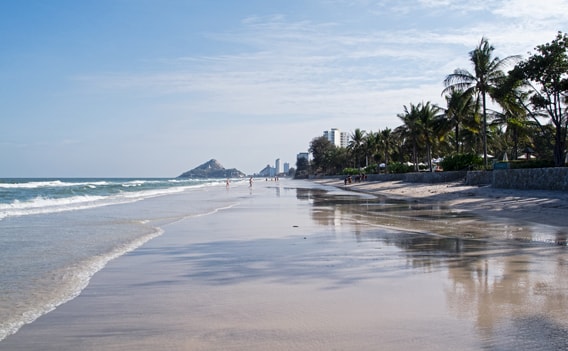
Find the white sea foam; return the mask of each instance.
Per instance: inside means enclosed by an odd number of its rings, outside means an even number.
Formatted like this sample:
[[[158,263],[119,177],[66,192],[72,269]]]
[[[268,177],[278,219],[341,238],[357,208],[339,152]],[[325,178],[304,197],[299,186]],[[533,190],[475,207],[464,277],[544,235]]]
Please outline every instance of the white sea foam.
[[[11,189],[25,189],[46,188],[50,187],[53,188],[62,187],[85,186],[102,186],[110,184],[106,181],[82,182],[67,182],[59,180],[54,180],[50,181],[34,181],[30,182],[10,183],[4,183],[0,182],[0,188]]]
[[[88,284],[93,275],[113,259],[140,246],[152,238],[161,234],[161,229],[151,233],[152,226],[195,215],[213,213],[212,206],[201,204],[198,199],[207,198],[208,187],[223,185],[225,180],[204,180],[102,179],[48,180],[41,181],[13,180],[11,184],[3,183],[0,189],[0,226],[7,225],[7,231],[0,232],[0,239],[8,239],[0,244],[12,255],[4,255],[1,267],[8,273],[15,272],[13,277],[7,274],[0,283],[0,340],[15,332],[25,324],[30,323],[63,303],[76,297]],[[126,206],[113,219],[94,217],[88,209],[130,203],[188,191],[188,207],[158,210],[158,214],[150,211],[150,217],[141,219],[147,212],[129,213]],[[70,214],[55,221],[46,221],[51,213],[86,210],[76,216]],[[35,214],[46,215],[41,217],[27,216]],[[90,218],[88,225],[84,225],[85,218]],[[195,198],[197,202],[192,207],[191,200]],[[20,245],[21,241],[29,242],[29,245]],[[7,217],[12,217],[10,221],[1,221]],[[152,204],[161,203],[159,198]],[[20,269],[24,270],[25,275],[20,274]]]
[[[122,192],[112,195],[103,196],[101,195],[82,195],[60,198],[50,198],[39,196],[27,201],[14,200],[13,202],[6,204],[0,203],[0,220],[7,217],[18,216],[53,213],[87,209],[105,206],[135,202],[143,199],[177,193],[190,189],[205,186],[204,183],[199,185],[183,186],[136,191],[134,192]]]
[[[110,261],[138,248],[148,241],[163,234],[163,230],[159,228],[155,228],[153,232],[123,245],[117,247],[107,254],[97,255],[76,264],[70,267],[66,267],[53,272],[43,279],[50,281],[46,284],[55,288],[51,293],[46,296],[42,296],[44,300],[38,300],[36,305],[18,315],[10,317],[0,322],[0,341],[19,330],[23,325],[31,323],[41,316],[53,310],[58,306],[77,297],[88,285],[93,275],[105,267]]]

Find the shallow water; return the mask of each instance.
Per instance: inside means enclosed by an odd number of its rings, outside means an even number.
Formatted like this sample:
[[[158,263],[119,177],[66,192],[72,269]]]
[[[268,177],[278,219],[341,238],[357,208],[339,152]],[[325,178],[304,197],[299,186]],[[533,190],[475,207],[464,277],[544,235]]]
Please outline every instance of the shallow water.
[[[16,331],[23,325],[52,310],[61,304],[77,296],[87,285],[92,276],[110,261],[138,247],[147,241],[163,233],[159,225],[194,215],[200,215],[237,203],[226,199],[216,201],[207,187],[219,182],[206,181],[89,179],[46,180],[2,179],[0,183],[0,340]]]

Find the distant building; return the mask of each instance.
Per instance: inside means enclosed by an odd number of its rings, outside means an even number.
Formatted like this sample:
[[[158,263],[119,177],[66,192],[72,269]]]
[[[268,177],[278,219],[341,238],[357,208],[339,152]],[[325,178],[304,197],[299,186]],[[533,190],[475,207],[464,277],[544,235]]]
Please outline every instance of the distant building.
[[[287,162],[286,161],[283,165],[283,172],[287,174],[289,172],[290,168],[290,164]]]
[[[275,175],[278,175],[280,172],[280,160],[279,158],[275,160]]]
[[[261,170],[258,174],[258,176],[265,177],[273,177],[275,174],[275,168],[274,168],[269,165],[266,166],[266,167]]]
[[[342,147],[344,148],[348,146],[349,140],[349,136],[347,132],[342,132],[338,129],[336,128],[332,128],[331,130],[323,132],[323,136],[327,138],[331,143],[337,147]]]
[[[297,160],[302,159],[302,158],[308,160],[309,160],[309,153],[307,152],[302,152],[297,154]]]

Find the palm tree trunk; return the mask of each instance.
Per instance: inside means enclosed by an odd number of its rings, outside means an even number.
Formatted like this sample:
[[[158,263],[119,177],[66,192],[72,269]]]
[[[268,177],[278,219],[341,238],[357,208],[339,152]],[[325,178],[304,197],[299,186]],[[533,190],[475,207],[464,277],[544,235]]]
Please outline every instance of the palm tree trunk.
[[[488,167],[487,154],[487,124],[486,103],[486,95],[484,91],[482,92],[483,114],[483,131],[482,135],[483,141],[483,149],[484,165],[486,171]]]
[[[431,153],[431,146],[428,142],[427,149],[427,153],[428,161],[429,171],[432,172],[433,170],[432,166]]]
[[[456,153],[458,154],[460,153],[459,142],[459,123],[457,123],[455,129],[455,137],[456,149]]]
[[[417,149],[416,142],[414,142],[413,145],[413,155],[414,171],[417,172],[418,170],[417,153]]]

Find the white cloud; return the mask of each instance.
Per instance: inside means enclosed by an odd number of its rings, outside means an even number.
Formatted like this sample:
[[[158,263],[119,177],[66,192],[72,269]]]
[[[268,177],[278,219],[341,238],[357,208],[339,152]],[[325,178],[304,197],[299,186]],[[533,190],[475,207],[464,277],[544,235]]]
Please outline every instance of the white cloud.
[[[379,27],[366,30],[343,29],[341,22],[292,21],[281,15],[262,17],[249,17],[243,20],[243,27],[237,31],[208,34],[211,40],[232,44],[232,53],[226,52],[218,55],[181,57],[164,65],[159,73],[124,73],[81,78],[86,81],[95,82],[106,89],[127,90],[149,95],[170,95],[176,97],[168,104],[191,115],[210,114],[226,114],[250,119],[277,116],[289,116],[289,120],[311,118],[339,118],[352,115],[352,124],[381,117],[392,124],[393,112],[412,101],[439,100],[444,76],[458,67],[468,68],[468,51],[473,49],[483,35],[489,37],[499,57],[522,53],[543,42],[543,34],[551,30],[531,31],[525,26],[516,23],[496,21],[484,22],[482,15],[476,25],[450,29],[433,26],[426,22],[413,29],[394,30]],[[420,11],[424,8],[486,10],[490,5],[481,1],[465,1],[423,0],[405,6],[422,6],[412,11]],[[522,24],[530,16],[512,2],[498,2],[492,13],[501,16],[506,9],[519,8],[515,16]],[[356,6],[391,6],[392,2],[358,2]],[[547,14],[550,10],[550,6],[544,6],[540,11]],[[555,5],[565,5],[557,0]],[[513,16],[513,9],[506,16]]]
[[[566,17],[566,13],[568,13],[568,1],[564,0],[548,0],[544,1],[524,0],[506,0],[501,2],[500,6],[496,7],[493,12],[501,16],[509,18],[521,18],[527,20],[551,20],[565,22]]]

